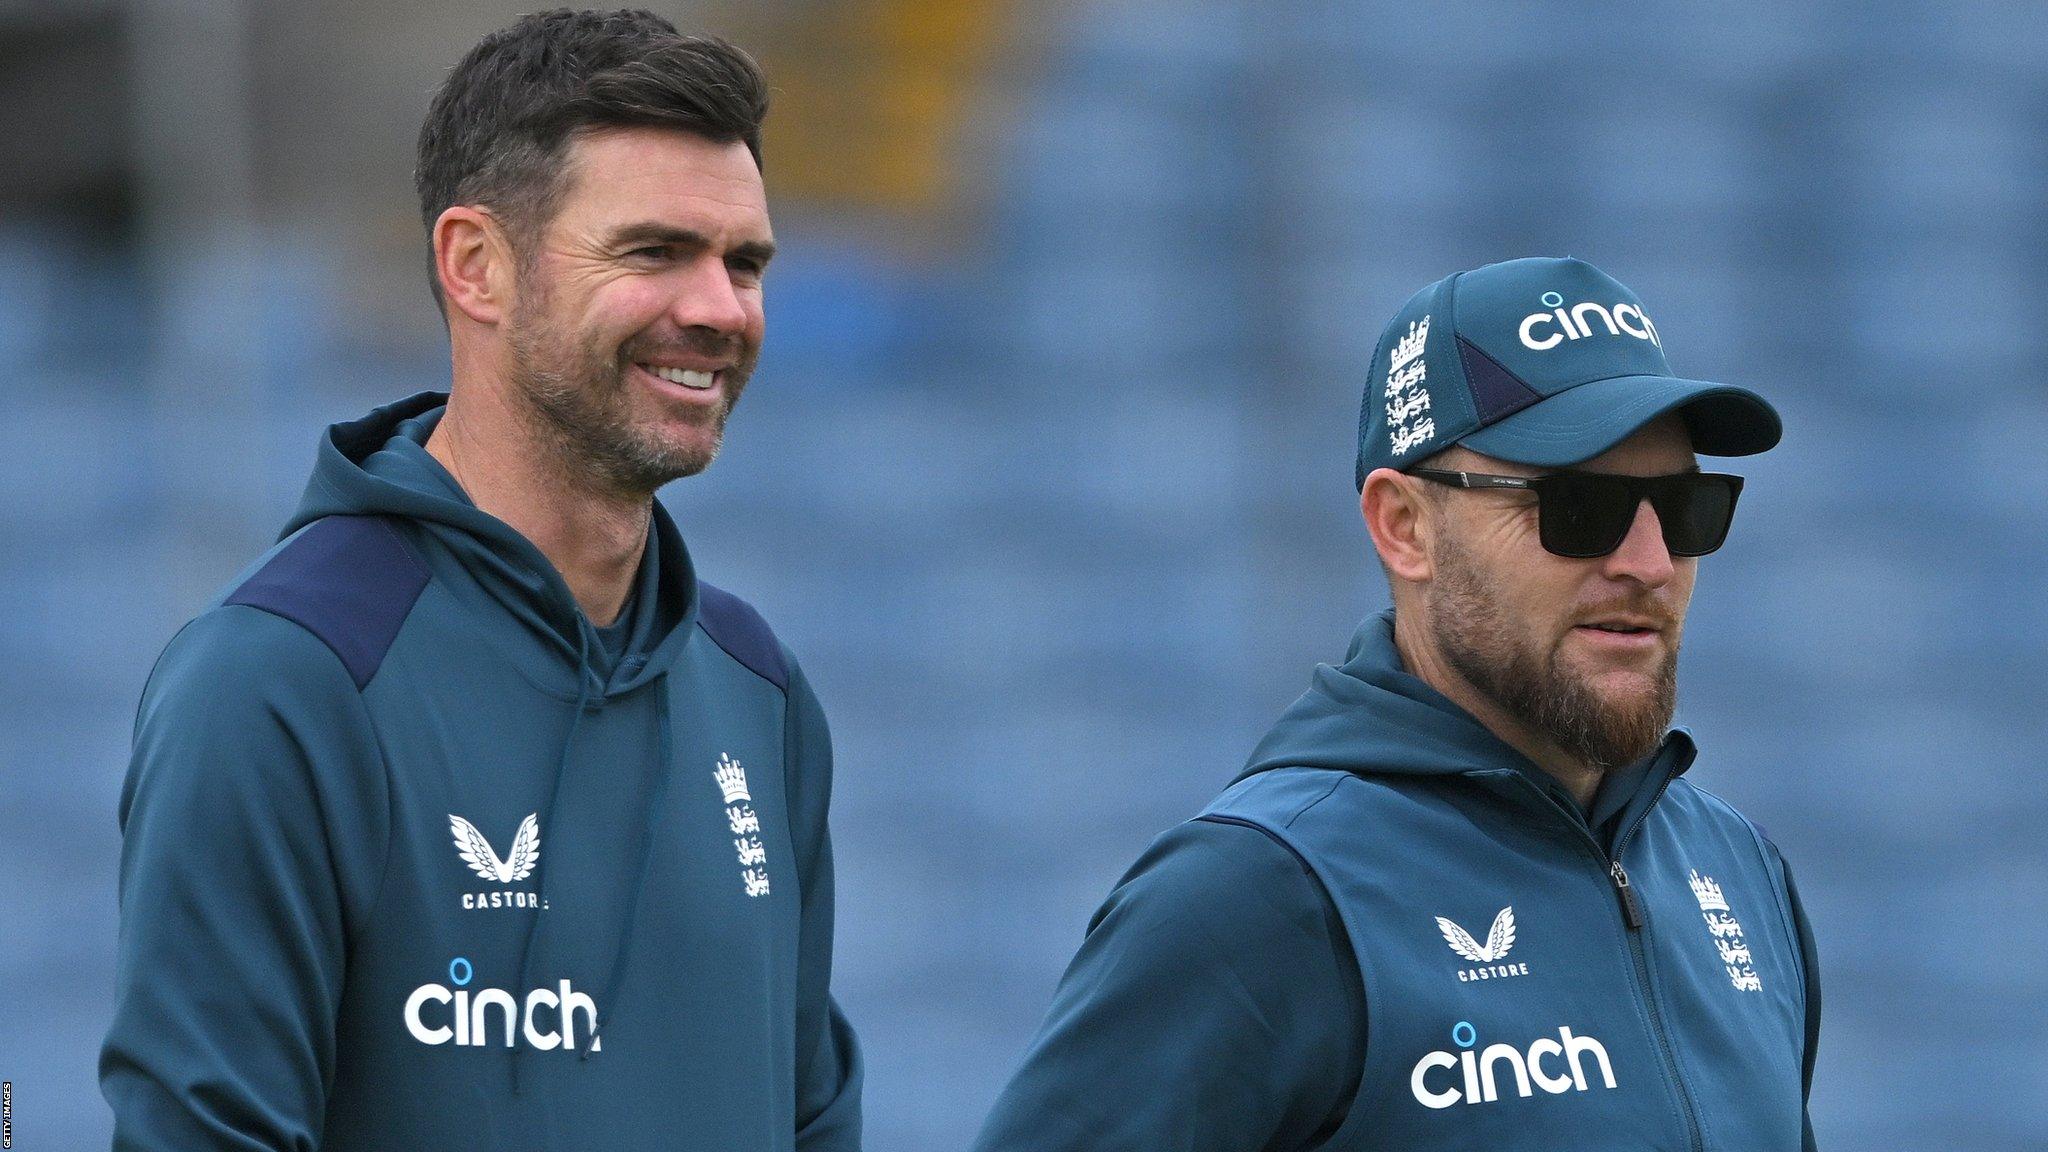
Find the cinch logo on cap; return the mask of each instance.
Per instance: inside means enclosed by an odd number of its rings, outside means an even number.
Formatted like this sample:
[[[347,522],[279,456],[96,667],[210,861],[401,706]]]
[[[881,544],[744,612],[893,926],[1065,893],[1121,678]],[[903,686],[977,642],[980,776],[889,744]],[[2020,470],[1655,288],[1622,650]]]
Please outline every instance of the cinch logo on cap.
[[[1626,335],[1648,341],[1661,349],[1661,343],[1654,325],[1641,308],[1622,300],[1609,306],[1589,301],[1576,304],[1567,309],[1561,294],[1553,291],[1544,293],[1540,299],[1546,311],[1533,312],[1522,319],[1518,331],[1521,344],[1534,351],[1545,351],[1567,340],[1577,340],[1594,336],[1594,331],[1586,319],[1589,314],[1603,322],[1608,334],[1614,336]]]
[[[1740,456],[1764,451],[1779,442],[1780,418],[1765,399],[1745,387],[1676,377],[1669,368],[1658,327],[1631,289],[1581,259],[1523,257],[1444,277],[1413,294],[1384,326],[1367,368],[1360,413],[1353,486],[1361,490],[1375,468],[1403,469],[1454,444],[1486,456],[1539,469],[1569,467],[1594,458],[1667,413],[1679,413],[1698,455]]]

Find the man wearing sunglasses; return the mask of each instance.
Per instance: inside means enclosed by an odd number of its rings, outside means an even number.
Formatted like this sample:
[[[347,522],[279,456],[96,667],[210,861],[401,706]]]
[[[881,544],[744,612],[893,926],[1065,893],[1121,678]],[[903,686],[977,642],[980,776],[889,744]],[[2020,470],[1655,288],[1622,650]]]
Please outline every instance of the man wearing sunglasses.
[[[1043,1027],[980,1137],[981,1150],[1556,1149],[1811,1149],[1807,1106],[1821,997],[1813,941],[1782,855],[1762,830],[1685,776],[1697,753],[1687,733],[1671,729],[1680,636],[1699,560],[1725,541],[1742,480],[1700,470],[1695,455],[1740,456],[1769,450],[1781,434],[1777,413],[1753,391],[1672,376],[1658,329],[1632,291],[1580,260],[1525,259],[1454,275],[1414,295],[1382,335],[1365,391],[1356,475],[1364,520],[1391,586],[1393,609],[1365,621],[1341,666],[1322,666],[1231,786],[1199,816],[1159,837],[1097,912]]]

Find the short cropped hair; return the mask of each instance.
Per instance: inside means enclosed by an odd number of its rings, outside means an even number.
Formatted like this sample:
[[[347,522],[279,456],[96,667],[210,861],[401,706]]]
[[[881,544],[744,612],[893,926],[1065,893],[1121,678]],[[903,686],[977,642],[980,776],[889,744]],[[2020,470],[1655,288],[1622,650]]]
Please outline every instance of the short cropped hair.
[[[768,108],[768,87],[758,65],[745,51],[717,37],[682,35],[667,19],[646,10],[597,11],[559,9],[528,15],[477,43],[454,67],[433,98],[418,137],[414,182],[429,240],[430,274],[432,230],[441,213],[456,203],[485,206],[502,222],[523,265],[558,208],[567,186],[564,158],[576,134],[587,130],[634,126],[674,127],[720,143],[743,142],[761,166],[761,127]],[[437,274],[430,278],[437,305],[443,303]]]

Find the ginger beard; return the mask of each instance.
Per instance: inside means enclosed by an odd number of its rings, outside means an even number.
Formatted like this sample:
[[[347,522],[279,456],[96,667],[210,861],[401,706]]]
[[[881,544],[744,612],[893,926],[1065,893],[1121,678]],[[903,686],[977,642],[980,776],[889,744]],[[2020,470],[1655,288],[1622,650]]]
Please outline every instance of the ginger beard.
[[[513,389],[538,419],[539,431],[572,476],[588,476],[609,490],[649,495],[670,481],[704,472],[721,448],[725,422],[746,384],[759,352],[737,335],[723,336],[696,329],[685,330],[672,340],[637,339],[613,350],[599,333],[583,336],[550,314],[551,294],[542,275],[524,273],[504,337],[511,359]],[[688,418],[693,422],[678,431],[671,426],[682,418],[627,382],[627,372],[632,362],[659,359],[665,351],[733,358],[734,363],[720,373],[718,404]]]
[[[1666,623],[1673,642],[1658,658],[1645,686],[1636,692],[1605,692],[1563,651],[1569,629],[1546,646],[1524,634],[1500,609],[1507,600],[1496,578],[1453,538],[1445,535],[1428,593],[1430,629],[1439,652],[1454,671],[1516,719],[1544,735],[1564,751],[1604,772],[1638,761],[1658,748],[1675,712],[1679,622],[1666,607],[1646,594],[1628,600],[1627,609]]]

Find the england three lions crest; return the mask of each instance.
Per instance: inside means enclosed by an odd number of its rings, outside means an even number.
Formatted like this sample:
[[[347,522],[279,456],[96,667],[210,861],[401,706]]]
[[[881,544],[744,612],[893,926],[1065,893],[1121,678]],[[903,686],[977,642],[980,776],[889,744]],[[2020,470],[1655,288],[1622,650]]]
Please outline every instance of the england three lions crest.
[[[742,889],[749,898],[769,895],[773,887],[768,873],[766,848],[760,836],[760,818],[752,806],[752,797],[743,765],[728,753],[720,753],[712,772],[726,809],[726,815],[741,873]]]
[[[1733,987],[1739,991],[1762,991],[1762,981],[1756,970],[1740,924],[1734,915],[1722,889],[1714,879],[1693,869],[1690,873],[1690,884],[1700,908],[1711,939]]]

